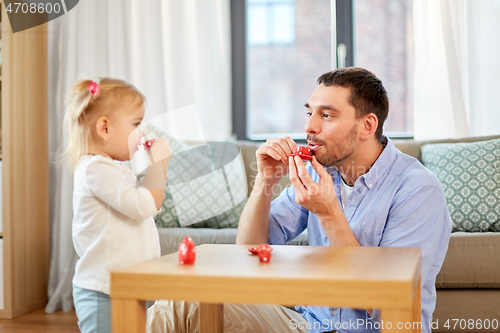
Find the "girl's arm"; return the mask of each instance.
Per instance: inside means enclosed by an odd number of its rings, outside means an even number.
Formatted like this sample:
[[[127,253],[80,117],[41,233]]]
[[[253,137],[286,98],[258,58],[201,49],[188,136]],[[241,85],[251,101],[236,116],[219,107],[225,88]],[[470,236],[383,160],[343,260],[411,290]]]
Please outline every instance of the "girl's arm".
[[[167,167],[164,165],[167,164],[168,166],[169,158],[167,161],[161,160],[149,166],[143,179],[140,185],[148,190],[153,196],[157,210],[160,210],[162,203],[164,199],[166,184],[166,171]]]
[[[153,196],[157,210],[160,210],[164,198],[167,179],[166,176],[166,171],[172,155],[168,142],[165,137],[162,137],[155,141],[149,152],[150,159],[152,164],[147,169],[143,180],[140,185],[148,189]]]

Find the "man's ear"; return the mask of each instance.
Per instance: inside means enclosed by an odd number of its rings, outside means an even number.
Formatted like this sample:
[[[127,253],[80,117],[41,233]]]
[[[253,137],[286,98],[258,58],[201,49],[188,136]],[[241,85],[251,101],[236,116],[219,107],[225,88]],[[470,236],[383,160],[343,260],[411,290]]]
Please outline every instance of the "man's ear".
[[[373,113],[369,113],[363,117],[362,118],[360,137],[361,140],[365,140],[369,138],[373,135],[374,135],[377,129],[378,125],[378,120],[377,116]]]
[[[96,123],[96,132],[98,136],[102,139],[104,144],[107,144],[109,140],[109,119],[103,116],[98,119]]]

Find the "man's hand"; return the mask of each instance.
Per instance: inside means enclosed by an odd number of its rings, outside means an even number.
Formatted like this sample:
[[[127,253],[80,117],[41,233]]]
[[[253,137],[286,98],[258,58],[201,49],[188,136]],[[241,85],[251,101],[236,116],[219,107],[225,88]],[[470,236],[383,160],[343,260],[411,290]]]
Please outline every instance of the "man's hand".
[[[289,159],[290,171],[290,179],[295,192],[295,199],[297,203],[317,216],[332,246],[360,246],[360,245],[350,228],[345,216],[338,203],[334,188],[334,184],[331,177],[317,160],[314,155],[311,164],[320,178],[316,184],[308,173],[301,159],[297,157]]]
[[[296,144],[290,137],[283,137],[285,138],[269,139],[257,149],[256,155],[259,175],[266,183],[273,185],[277,183],[282,177],[288,173],[288,158],[291,154]]]
[[[340,209],[334,189],[334,184],[331,177],[319,162],[317,161],[315,155],[311,161],[313,167],[320,178],[317,184],[314,182],[308,173],[300,157],[289,157],[290,180],[295,191],[295,198],[296,202],[306,209],[317,215],[318,218],[325,217],[330,217],[334,215],[336,209]]]

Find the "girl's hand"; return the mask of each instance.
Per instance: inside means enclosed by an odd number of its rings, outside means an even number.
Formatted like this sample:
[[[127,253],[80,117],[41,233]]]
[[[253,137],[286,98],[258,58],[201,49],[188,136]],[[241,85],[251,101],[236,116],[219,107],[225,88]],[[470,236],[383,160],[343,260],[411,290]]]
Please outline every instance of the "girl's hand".
[[[163,136],[157,140],[156,139],[148,152],[149,158],[149,164],[145,175],[141,185],[149,190],[153,196],[157,210],[160,210],[164,198],[167,179],[166,176],[168,165],[172,156],[171,150],[166,137]]]
[[[152,164],[158,161],[168,159],[167,164],[170,161],[172,154],[169,144],[165,136],[161,136],[157,141],[156,139],[149,151]]]

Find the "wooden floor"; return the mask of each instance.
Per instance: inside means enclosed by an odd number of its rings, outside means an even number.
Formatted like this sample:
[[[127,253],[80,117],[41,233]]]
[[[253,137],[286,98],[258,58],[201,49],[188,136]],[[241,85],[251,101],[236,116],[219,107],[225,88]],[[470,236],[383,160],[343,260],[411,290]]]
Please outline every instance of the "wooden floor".
[[[62,333],[79,333],[80,331],[77,324],[77,318],[74,310],[70,312],[63,312],[59,310],[55,313],[49,314],[45,313],[43,308],[32,313],[10,320],[0,319],[0,332],[13,332],[18,333],[22,332],[35,333],[33,332],[42,333],[48,332],[55,333],[53,332]]]

